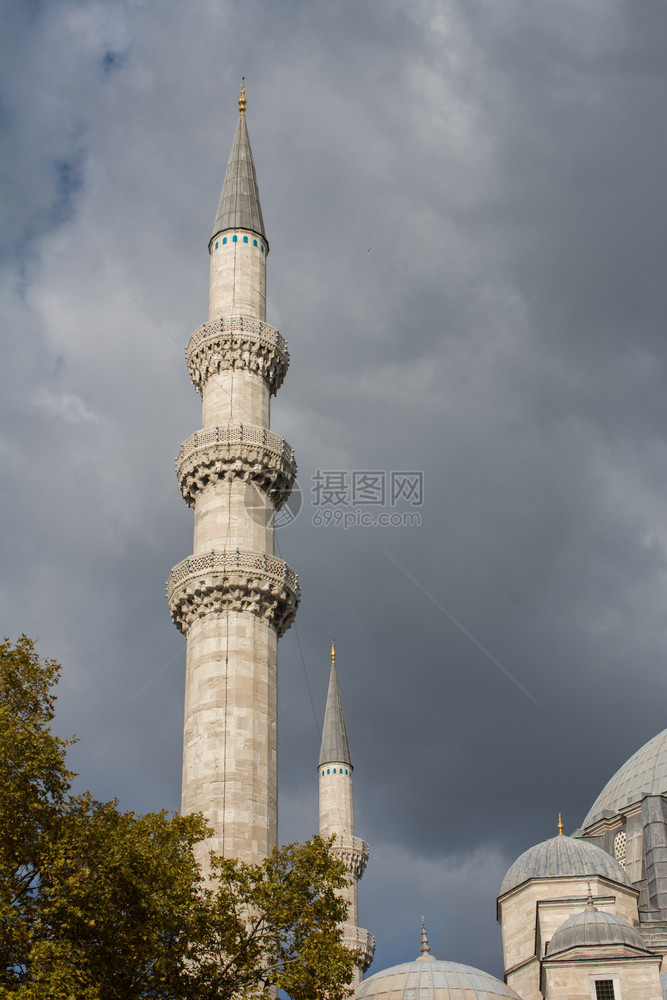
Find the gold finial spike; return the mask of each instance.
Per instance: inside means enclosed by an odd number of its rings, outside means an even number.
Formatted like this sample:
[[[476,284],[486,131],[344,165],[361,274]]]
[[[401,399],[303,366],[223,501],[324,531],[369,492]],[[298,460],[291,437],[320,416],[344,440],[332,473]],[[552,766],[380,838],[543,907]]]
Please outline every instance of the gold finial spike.
[[[563,836],[563,834],[564,826],[563,826],[561,813],[559,813],[558,820],[558,834],[559,836]]]
[[[246,102],[244,77],[242,77],[242,82],[241,93],[238,104],[239,104],[239,111],[241,115],[245,115],[246,107]]]
[[[331,649],[331,660],[332,666],[335,666],[336,655],[335,652],[335,643],[333,639],[332,638]]]

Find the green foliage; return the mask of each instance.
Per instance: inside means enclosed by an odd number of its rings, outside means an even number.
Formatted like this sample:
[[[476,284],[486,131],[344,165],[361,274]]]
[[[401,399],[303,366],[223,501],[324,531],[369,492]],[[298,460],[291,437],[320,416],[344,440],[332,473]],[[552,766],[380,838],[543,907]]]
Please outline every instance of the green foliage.
[[[73,775],[64,764],[69,743],[56,737],[50,730],[60,669],[56,662],[40,660],[31,641],[24,636],[14,645],[6,640],[0,647],[0,995],[21,1000],[211,1000],[270,996],[269,985],[285,990],[293,1000],[344,1000],[348,995],[355,957],[341,945],[337,924],[345,919],[348,906],[335,894],[345,883],[345,871],[320,838],[276,850],[261,866],[211,856],[212,880],[204,880],[192,848],[211,833],[201,815],[136,814],[119,810],[116,802],[102,803],[70,791]]]
[[[36,921],[39,874],[42,869],[46,845],[57,836],[60,821],[66,811],[68,793],[73,775],[64,767],[68,743],[51,734],[49,723],[53,719],[55,695],[51,692],[59,677],[60,667],[54,660],[40,661],[30,640],[24,636],[14,646],[6,640],[0,647],[0,975],[3,968],[22,968],[30,951],[31,929]]]
[[[276,849],[262,865],[246,865],[234,859],[213,857],[212,867],[216,890],[210,897],[205,926],[200,927],[191,951],[195,964],[210,978],[211,992],[202,994],[207,997],[255,996],[270,984],[282,989],[294,1000],[342,1000],[349,995],[348,985],[354,965],[354,956],[340,943],[337,923],[345,920],[349,906],[335,892],[346,884],[345,867],[331,856],[328,843],[317,837],[304,844],[292,844]]]

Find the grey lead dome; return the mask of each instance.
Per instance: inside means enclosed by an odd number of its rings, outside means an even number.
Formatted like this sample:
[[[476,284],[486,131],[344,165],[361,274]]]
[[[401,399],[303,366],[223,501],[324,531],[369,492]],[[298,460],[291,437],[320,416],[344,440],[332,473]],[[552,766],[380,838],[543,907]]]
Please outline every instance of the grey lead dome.
[[[551,878],[573,876],[601,876],[625,885],[630,885],[629,879],[620,864],[605,851],[584,839],[557,836],[528,849],[512,865],[505,876],[500,891],[501,896],[532,878]]]
[[[623,946],[644,952],[648,950],[639,932],[626,920],[615,914],[599,911],[591,905],[582,912],[569,917],[554,934],[549,944],[547,953],[549,957],[579,947],[598,947]]]
[[[459,963],[435,960],[430,955],[411,962],[389,968],[364,980],[354,993],[354,1000],[438,1000],[494,1000],[500,998],[521,999],[511,988],[487,973]]]
[[[659,795],[667,793],[667,730],[664,730],[639,749],[613,776],[599,795],[582,824],[582,828],[586,829],[598,820],[606,816],[615,816],[625,807],[639,801],[646,795]]]

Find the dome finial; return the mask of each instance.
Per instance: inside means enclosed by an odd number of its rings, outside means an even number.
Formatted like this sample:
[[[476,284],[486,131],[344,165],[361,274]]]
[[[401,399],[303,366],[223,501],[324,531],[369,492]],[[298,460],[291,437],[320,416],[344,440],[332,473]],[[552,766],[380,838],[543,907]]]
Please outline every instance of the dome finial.
[[[430,948],[427,934],[425,926],[425,921],[422,915],[421,922],[421,944],[420,951],[422,955],[430,953]]]
[[[558,820],[558,836],[563,836],[563,832],[564,828],[562,821],[562,816],[560,812],[559,811]]]
[[[591,884],[589,880],[588,885],[588,894],[586,910],[591,911],[596,911],[596,907],[595,907],[592,893]]]
[[[331,662],[332,666],[335,666],[336,655],[335,652],[335,642],[332,638],[331,649]]]
[[[238,104],[239,104],[239,111],[241,115],[245,115],[246,106],[245,87],[245,77],[242,77],[242,83],[241,92]]]

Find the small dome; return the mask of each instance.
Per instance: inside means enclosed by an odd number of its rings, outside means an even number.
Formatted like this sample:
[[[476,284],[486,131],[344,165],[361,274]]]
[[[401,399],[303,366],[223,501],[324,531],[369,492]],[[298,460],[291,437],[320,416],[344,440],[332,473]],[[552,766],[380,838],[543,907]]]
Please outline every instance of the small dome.
[[[554,934],[548,946],[547,955],[551,956],[574,948],[590,947],[626,946],[646,952],[647,948],[638,930],[626,920],[615,914],[599,911],[590,902],[585,910],[568,918]]]
[[[615,816],[625,807],[639,801],[646,795],[654,795],[667,794],[667,729],[656,736],[635,753],[612,777],[596,800],[581,826],[585,829],[604,816]]]
[[[429,1000],[457,1000],[464,997],[468,1000],[496,1000],[501,997],[507,1000],[521,1000],[511,988],[487,973],[459,963],[435,960],[429,957],[392,967],[376,974],[363,981],[354,993],[354,1000]]]
[[[557,836],[529,849],[520,856],[509,869],[503,881],[500,891],[500,896],[531,879],[538,878],[552,878],[572,876],[600,876],[625,885],[631,885],[621,865],[606,852],[592,843],[582,839],[563,836]]]

